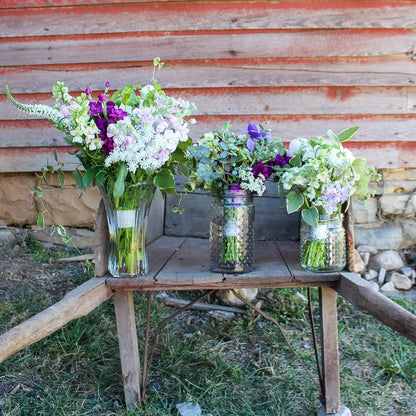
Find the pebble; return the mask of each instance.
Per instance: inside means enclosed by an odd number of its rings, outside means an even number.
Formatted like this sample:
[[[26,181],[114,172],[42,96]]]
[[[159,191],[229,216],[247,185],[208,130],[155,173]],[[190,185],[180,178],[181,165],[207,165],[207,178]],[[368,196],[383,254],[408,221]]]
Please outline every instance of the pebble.
[[[202,411],[199,405],[199,404],[192,402],[186,402],[184,403],[180,403],[176,405],[177,408],[181,416],[200,416],[202,415]]]
[[[402,290],[409,290],[413,285],[413,283],[411,279],[405,275],[397,272],[394,272],[390,278],[390,282],[394,283],[395,288]]]
[[[387,250],[378,253],[372,256],[369,263],[370,267],[374,269],[379,270],[380,268],[384,268],[388,271],[398,269],[400,269],[405,266],[404,262],[400,255],[397,251],[391,250]]]
[[[393,283],[391,282],[386,282],[380,289],[381,291],[392,292],[396,291],[396,289]]]
[[[378,282],[381,286],[384,283],[386,274],[386,269],[382,268],[380,268],[378,275]]]

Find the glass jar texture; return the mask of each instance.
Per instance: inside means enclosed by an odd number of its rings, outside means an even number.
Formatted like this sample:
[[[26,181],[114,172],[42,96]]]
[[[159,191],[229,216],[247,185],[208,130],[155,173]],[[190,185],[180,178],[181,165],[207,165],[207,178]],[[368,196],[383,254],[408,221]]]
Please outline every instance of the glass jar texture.
[[[313,227],[301,219],[300,240],[300,254],[302,267],[310,271],[317,272],[328,272],[341,271],[346,266],[346,240],[345,229],[343,226],[342,215],[338,215],[334,217],[320,216],[317,227]]]
[[[254,214],[253,193],[241,189],[232,188],[221,192],[217,192],[213,197],[210,214],[210,270],[215,272],[230,273],[245,273],[254,269]]]

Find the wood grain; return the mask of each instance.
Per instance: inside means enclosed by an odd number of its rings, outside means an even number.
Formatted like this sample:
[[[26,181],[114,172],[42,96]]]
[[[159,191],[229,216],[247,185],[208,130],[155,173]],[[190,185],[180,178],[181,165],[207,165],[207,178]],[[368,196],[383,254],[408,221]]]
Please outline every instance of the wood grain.
[[[8,331],[0,335],[0,363],[13,354],[26,347],[44,338],[63,326],[70,321],[86,315],[100,305],[112,295],[110,288],[105,285],[105,278],[93,278],[70,292],[60,301]]]

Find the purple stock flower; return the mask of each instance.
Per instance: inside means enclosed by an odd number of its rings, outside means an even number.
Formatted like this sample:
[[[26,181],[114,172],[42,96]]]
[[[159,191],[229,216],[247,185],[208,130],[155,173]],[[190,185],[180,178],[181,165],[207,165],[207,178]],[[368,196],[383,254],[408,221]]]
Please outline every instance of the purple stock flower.
[[[123,111],[122,109],[118,108],[115,107],[115,103],[111,101],[107,101],[107,115],[109,123],[114,123],[117,121],[122,120],[128,115],[127,112]]]
[[[90,109],[89,114],[92,116],[101,115],[103,111],[103,107],[101,102],[90,102],[89,105]]]
[[[290,160],[291,158],[285,153],[284,157],[279,154],[275,157],[274,164],[276,166],[282,167],[287,164]]]
[[[269,166],[261,162],[258,162],[252,166],[252,172],[255,178],[256,178],[261,174],[263,175],[266,180],[273,174],[273,169]]]
[[[87,95],[93,94],[92,93],[92,92],[91,88],[87,87],[89,88],[86,88],[83,92]]]
[[[100,93],[102,94],[99,94],[98,99],[99,101],[103,102],[107,100],[107,98],[104,93]]]
[[[110,82],[107,81],[105,84],[106,89],[107,88],[110,88]]]

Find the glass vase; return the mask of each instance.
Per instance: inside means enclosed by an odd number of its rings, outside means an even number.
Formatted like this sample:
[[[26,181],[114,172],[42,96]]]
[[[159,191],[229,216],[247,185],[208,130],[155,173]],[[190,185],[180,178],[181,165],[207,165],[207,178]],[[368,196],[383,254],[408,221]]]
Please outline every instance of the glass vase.
[[[330,272],[341,271],[346,266],[346,238],[345,231],[342,220],[342,215],[338,215],[334,217],[320,216],[317,227],[313,227],[302,220],[301,219],[300,238],[300,248],[301,264],[303,268],[313,272]]]
[[[132,185],[126,185],[125,190],[122,196],[116,197],[111,193],[107,193],[103,187],[100,188],[106,210],[109,232],[110,252],[109,250],[108,270],[112,276],[121,278],[142,276],[148,273],[148,263],[146,251],[146,234],[148,214],[156,189],[152,181],[145,181]]]
[[[254,269],[254,215],[253,194],[238,187],[230,187],[230,189],[218,192],[213,196],[213,200],[211,204],[210,219],[210,270],[215,272],[230,273],[245,273]]]

